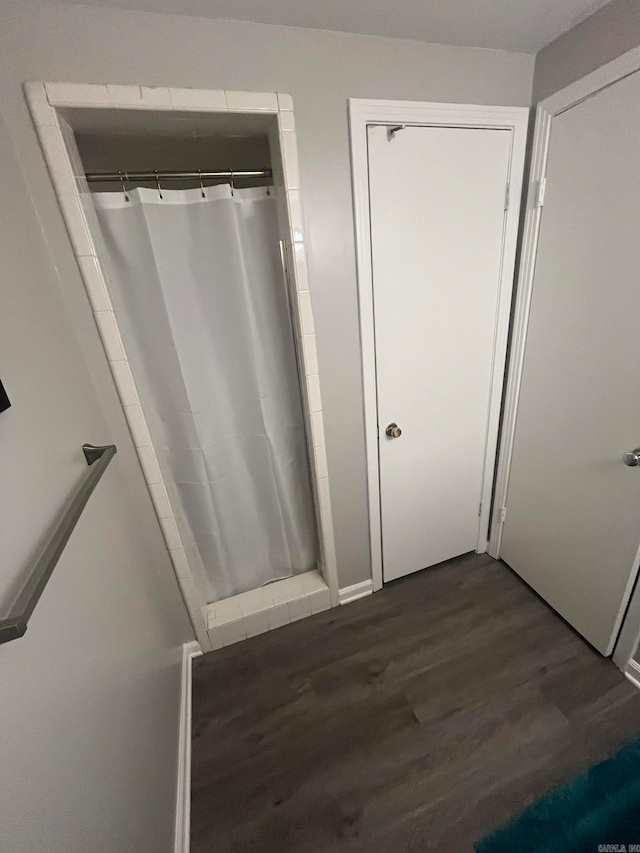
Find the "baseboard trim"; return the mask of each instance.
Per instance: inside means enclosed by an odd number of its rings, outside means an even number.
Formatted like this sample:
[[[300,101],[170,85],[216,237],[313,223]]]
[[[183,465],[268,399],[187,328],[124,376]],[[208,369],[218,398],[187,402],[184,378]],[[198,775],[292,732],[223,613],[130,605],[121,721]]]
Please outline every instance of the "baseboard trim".
[[[339,604],[343,605],[364,597],[373,593],[373,581],[371,579],[340,589],[339,590]]]
[[[624,673],[626,677],[636,688],[640,689],[640,664],[631,658],[627,663]]]
[[[192,704],[192,659],[203,653],[200,645],[196,640],[183,644],[182,653],[181,686],[179,726],[177,787],[174,849],[176,853],[189,853],[190,847],[190,787],[191,765],[191,726]]]

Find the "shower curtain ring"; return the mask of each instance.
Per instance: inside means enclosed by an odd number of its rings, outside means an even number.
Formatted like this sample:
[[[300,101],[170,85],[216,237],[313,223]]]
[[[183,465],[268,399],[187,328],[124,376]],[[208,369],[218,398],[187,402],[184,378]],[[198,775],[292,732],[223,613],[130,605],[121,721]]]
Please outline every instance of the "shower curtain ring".
[[[118,172],[120,179],[124,196],[125,202],[129,202],[130,199],[126,188],[125,179],[121,171]],[[127,175],[127,179],[128,181],[128,177]]]
[[[203,185],[202,174],[200,168],[198,171],[201,192],[201,196],[202,198],[206,198],[206,197]]]
[[[233,198],[234,194],[234,174],[233,169],[229,168],[230,176],[230,185],[231,195]]]
[[[160,184],[158,172],[157,170],[154,170],[156,178],[156,182],[160,200],[164,198],[163,197]]]

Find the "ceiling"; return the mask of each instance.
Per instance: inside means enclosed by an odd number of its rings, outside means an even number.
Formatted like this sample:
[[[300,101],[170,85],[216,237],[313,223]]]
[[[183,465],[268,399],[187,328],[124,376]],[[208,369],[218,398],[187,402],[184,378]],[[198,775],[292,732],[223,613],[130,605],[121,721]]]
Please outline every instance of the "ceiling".
[[[606,4],[609,0],[83,0],[82,6],[110,6],[161,13],[245,21],[419,40],[429,42],[500,49],[533,53]],[[78,0],[61,0],[76,4]]]

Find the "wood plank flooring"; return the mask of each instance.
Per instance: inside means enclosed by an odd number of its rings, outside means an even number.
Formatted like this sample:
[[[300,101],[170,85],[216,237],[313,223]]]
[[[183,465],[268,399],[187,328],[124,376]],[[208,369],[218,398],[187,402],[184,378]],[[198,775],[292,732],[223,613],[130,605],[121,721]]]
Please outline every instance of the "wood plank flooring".
[[[611,753],[621,743],[640,733],[640,694],[607,659],[600,657],[504,565],[484,555],[471,554],[395,582],[372,596],[198,658],[193,667],[192,853],[337,853],[407,853],[415,851],[472,851],[474,842],[557,784]]]

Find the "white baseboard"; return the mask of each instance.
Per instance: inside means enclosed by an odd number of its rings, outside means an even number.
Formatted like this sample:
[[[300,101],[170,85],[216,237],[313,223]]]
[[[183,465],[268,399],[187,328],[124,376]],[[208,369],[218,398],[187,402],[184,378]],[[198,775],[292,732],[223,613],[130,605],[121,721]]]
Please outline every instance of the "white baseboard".
[[[371,579],[340,589],[339,590],[339,604],[346,604],[369,595],[373,593],[373,581]]]
[[[202,654],[202,650],[198,642],[194,641],[183,644],[182,651],[181,689],[180,704],[178,757],[178,767],[174,847],[175,853],[189,853],[190,847],[190,792],[191,758],[192,671],[191,666],[193,658]]]
[[[631,658],[627,663],[624,673],[626,677],[636,688],[640,689],[640,664]]]

